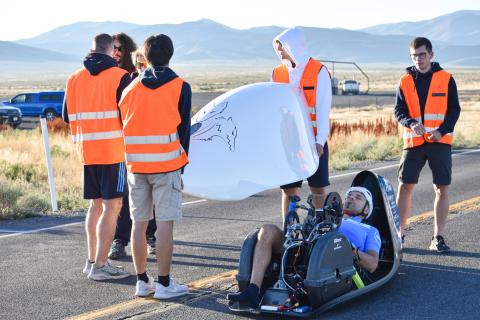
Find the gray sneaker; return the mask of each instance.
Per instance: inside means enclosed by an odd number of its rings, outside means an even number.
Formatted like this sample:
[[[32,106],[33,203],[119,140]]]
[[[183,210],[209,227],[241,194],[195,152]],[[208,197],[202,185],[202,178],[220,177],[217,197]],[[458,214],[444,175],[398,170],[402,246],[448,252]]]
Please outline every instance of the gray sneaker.
[[[92,265],[90,273],[88,274],[88,278],[92,280],[100,281],[103,280],[120,279],[125,278],[131,276],[131,274],[123,269],[122,267],[118,267],[112,266],[108,261],[103,267],[97,268],[94,264]]]
[[[125,246],[124,245],[121,241],[122,240],[115,239],[112,244],[111,249],[108,255],[108,258],[114,260],[118,260],[126,256]]]
[[[156,253],[156,242],[154,238],[147,238],[147,242],[148,254],[153,255],[157,254]]]
[[[94,263],[90,262],[87,258],[86,260],[85,266],[84,268],[82,272],[83,272],[83,273],[88,275],[89,274],[92,267]]]

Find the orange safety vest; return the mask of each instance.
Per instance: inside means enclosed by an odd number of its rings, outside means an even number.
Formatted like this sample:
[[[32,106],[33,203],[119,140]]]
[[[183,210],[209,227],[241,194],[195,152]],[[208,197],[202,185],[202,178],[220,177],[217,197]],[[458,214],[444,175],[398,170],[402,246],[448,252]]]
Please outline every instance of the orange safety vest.
[[[183,81],[178,77],[156,89],[150,89],[142,85],[137,77],[125,90],[121,100],[120,105],[125,143],[125,155],[128,171],[132,173],[158,173],[174,171],[183,167],[188,163],[187,155],[180,143],[177,128],[181,121],[178,107]]]
[[[308,112],[315,136],[317,135],[316,116],[316,97],[318,74],[323,67],[326,67],[322,63],[312,58],[310,58],[305,68],[300,81],[300,85],[303,90],[306,99],[307,105],[307,112]],[[283,64],[282,64],[274,68],[272,78],[274,82],[285,83],[290,83],[289,75],[287,67]]]
[[[77,147],[82,163],[86,165],[97,164],[111,164],[124,162],[124,149],[122,127],[117,102],[117,90],[122,77],[128,72],[117,67],[111,67],[96,75],[92,75],[85,69],[81,69],[71,75],[67,82],[66,97],[68,116],[73,140]]]
[[[428,139],[428,133],[438,129],[443,122],[447,112],[448,102],[448,86],[451,76],[448,72],[441,70],[433,73],[424,110],[423,124],[427,133],[423,135],[418,135],[410,128],[404,127],[403,131],[404,149],[415,147],[419,146],[426,142],[435,142]],[[422,118],[419,99],[412,74],[405,74],[400,81],[400,86],[406,101],[410,117],[414,118],[418,123],[422,123]],[[446,133],[438,142],[451,145],[453,140],[453,133]]]

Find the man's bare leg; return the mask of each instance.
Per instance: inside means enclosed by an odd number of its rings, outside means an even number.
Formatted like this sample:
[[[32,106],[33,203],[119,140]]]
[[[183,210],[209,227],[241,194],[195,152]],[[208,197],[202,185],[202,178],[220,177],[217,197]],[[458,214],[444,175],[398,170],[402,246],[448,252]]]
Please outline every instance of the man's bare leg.
[[[293,188],[283,189],[281,189],[282,193],[282,213],[283,213],[282,217],[283,221],[285,217],[288,212],[289,201],[289,197],[294,195],[298,195],[298,189],[300,188],[294,187]]]
[[[250,308],[257,308],[260,302],[260,290],[266,269],[271,262],[272,252],[276,253],[281,252],[283,236],[281,230],[274,225],[264,225],[259,232],[257,242],[255,246],[252,268],[252,272],[249,286],[240,292],[228,294],[227,299],[231,302],[248,303]]]
[[[96,251],[97,241],[96,230],[99,219],[102,213],[102,199],[94,199],[90,201],[90,205],[87,214],[86,218],[85,227],[87,237],[88,253],[88,259],[90,262],[94,262],[96,257]]]
[[[397,195],[397,204],[400,217],[401,230],[401,234],[403,237],[407,221],[410,215],[410,211],[412,206],[412,197],[415,184],[409,184],[399,183]]]
[[[434,236],[441,235],[443,236],[447,218],[449,211],[448,186],[448,185],[434,185],[435,196],[434,205]]]
[[[312,197],[313,206],[317,209],[322,209],[324,205],[327,194],[326,193],[326,187],[314,187],[310,186],[311,193]]]
[[[97,249],[95,261],[95,264],[97,268],[104,266],[107,262],[108,256],[109,251],[114,237],[116,225],[119,213],[122,206],[122,198],[114,198],[116,199],[103,200],[103,211],[101,216],[98,222],[96,231],[97,237]]]
[[[260,230],[258,235],[258,239],[255,247],[253,260],[252,271],[250,282],[256,285],[260,288],[261,287],[266,270],[270,263],[272,258],[272,252],[279,253],[282,249],[282,240],[283,236],[282,232],[279,228],[274,225],[264,225]]]
[[[156,242],[156,253],[158,269],[158,276],[166,276],[170,274],[171,263],[172,259],[173,247],[173,221],[157,221]],[[145,231],[143,234],[143,238],[145,238]]]
[[[148,221],[140,221],[136,222],[133,222],[132,227],[131,239],[132,249],[132,256],[134,264],[135,269],[137,274],[142,274],[146,272],[147,256],[147,244],[145,235],[148,224]]]

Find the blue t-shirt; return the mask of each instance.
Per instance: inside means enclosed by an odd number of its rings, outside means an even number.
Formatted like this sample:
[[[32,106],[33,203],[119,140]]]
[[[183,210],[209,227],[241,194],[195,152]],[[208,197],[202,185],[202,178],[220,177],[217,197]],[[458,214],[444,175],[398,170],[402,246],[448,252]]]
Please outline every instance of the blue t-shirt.
[[[352,244],[359,250],[363,252],[372,251],[379,253],[381,245],[381,241],[380,236],[378,230],[374,227],[364,223],[360,222],[361,218],[359,217],[354,217],[347,219],[343,219],[338,231],[347,237]]]

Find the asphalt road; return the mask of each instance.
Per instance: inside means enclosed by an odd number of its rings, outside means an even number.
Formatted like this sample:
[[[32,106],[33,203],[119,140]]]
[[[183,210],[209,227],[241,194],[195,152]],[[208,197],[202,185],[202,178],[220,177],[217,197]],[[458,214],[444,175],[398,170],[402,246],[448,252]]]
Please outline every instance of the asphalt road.
[[[170,319],[235,319],[241,317],[227,312],[225,294],[236,289],[234,281],[230,278],[207,281],[186,298],[170,302],[160,302],[142,299],[133,299],[135,277],[113,282],[92,282],[81,273],[86,255],[86,244],[83,227],[83,217],[47,217],[0,223],[0,319],[59,319],[81,315],[78,319],[100,318],[111,319],[152,319],[161,317]],[[447,256],[438,256],[426,250],[433,228],[430,220],[417,225],[408,233],[404,261],[397,276],[388,285],[361,299],[329,312],[320,317],[344,319],[363,319],[380,317],[394,319],[478,319],[480,276],[480,236],[478,231],[480,208],[473,214],[457,215],[448,224],[447,241],[455,250]],[[184,197],[184,219],[175,226],[176,241],[172,275],[181,282],[198,284],[199,280],[236,269],[241,244],[245,235],[256,227],[267,222],[279,223],[280,218],[280,196],[278,190],[270,190],[244,200],[236,202],[194,201],[199,199]],[[454,157],[454,178],[450,195],[451,204],[480,195],[480,171],[478,167],[480,150],[470,150]],[[432,209],[433,197],[430,172],[427,166],[424,170],[414,198],[414,214],[419,214]],[[351,171],[332,174],[330,190],[344,193],[356,173]],[[377,173],[386,177],[396,187],[396,161],[371,164]],[[132,260],[129,256],[120,263],[133,272]],[[148,267],[150,274],[155,275],[155,260],[151,258]],[[40,232],[24,233],[39,228],[47,228]],[[102,311],[93,317],[85,312]],[[301,190],[305,199],[307,187]]]

